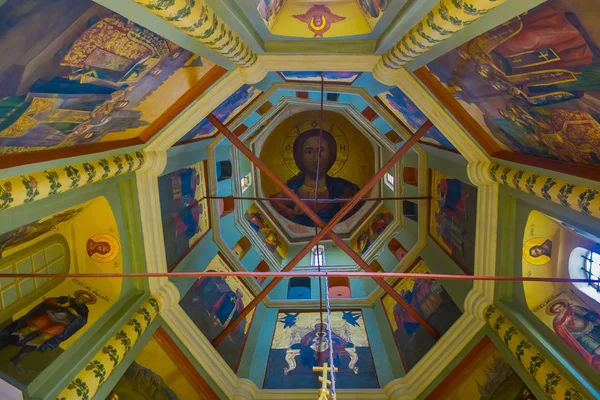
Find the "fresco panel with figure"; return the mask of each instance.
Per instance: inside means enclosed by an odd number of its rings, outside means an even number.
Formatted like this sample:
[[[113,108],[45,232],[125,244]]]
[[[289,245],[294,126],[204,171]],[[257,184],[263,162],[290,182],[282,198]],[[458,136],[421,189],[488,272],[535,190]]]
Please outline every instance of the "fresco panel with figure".
[[[430,178],[431,182],[430,195],[429,233],[448,255],[468,274],[474,274],[474,261],[476,228],[477,194],[477,188],[445,175],[435,170],[430,170]]]
[[[93,143],[138,138],[141,134],[150,135],[148,128],[166,112],[180,111],[189,104],[172,104],[196,85],[214,65],[152,32],[89,0],[70,0],[58,2],[49,0],[9,0],[0,6],[0,47],[5,49],[0,66],[0,154],[20,153],[76,146]],[[19,46],[14,45],[13,38],[19,38]]]
[[[253,294],[239,277],[203,277],[196,280],[180,302],[182,308],[208,340],[212,340],[228,326],[254,298]],[[231,368],[236,371],[239,363],[254,314],[253,310],[246,317],[227,337],[216,349]],[[214,271],[231,272],[231,268],[219,252],[207,266],[206,271]]]
[[[205,162],[200,162],[189,167],[180,169],[166,175],[159,177],[159,192],[161,207],[161,213],[166,254],[167,258],[167,265],[171,268],[196,244],[198,243],[210,228],[210,224],[207,195],[207,185],[206,166]]]
[[[437,280],[426,280],[405,278],[398,281],[394,288],[420,315],[442,335],[448,330],[461,315],[460,310]],[[388,320],[392,329],[393,335],[406,373],[416,365],[418,361],[426,355],[436,342],[435,338],[430,334],[390,296],[386,294],[381,300]],[[416,273],[432,273],[422,260],[418,260],[416,264],[407,272]]]
[[[569,1],[565,0],[549,0],[464,44],[428,64],[429,70],[447,87],[466,110],[497,142],[502,149],[517,153],[580,164],[600,165],[600,35],[596,27],[600,12],[600,0]]]
[[[361,389],[378,388],[379,386],[364,321],[360,310],[331,312],[332,333],[329,341],[327,323],[321,320],[319,312],[285,311],[279,312],[268,361],[264,385],[264,389],[304,389],[321,387],[317,375],[311,368],[330,361],[330,348],[333,352],[334,364],[339,369],[336,375],[336,386],[341,389]]]
[[[409,129],[410,133],[416,132],[428,119],[422,111],[398,88],[394,87],[388,91],[378,94],[376,97],[401,123]],[[450,150],[455,150],[455,148],[435,126],[432,126],[421,140],[422,143],[437,145]]]

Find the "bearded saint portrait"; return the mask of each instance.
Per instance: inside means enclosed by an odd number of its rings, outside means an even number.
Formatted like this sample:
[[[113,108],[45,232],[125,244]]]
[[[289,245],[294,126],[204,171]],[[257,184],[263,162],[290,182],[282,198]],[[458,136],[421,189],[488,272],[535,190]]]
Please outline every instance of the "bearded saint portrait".
[[[293,144],[293,154],[295,163],[300,171],[297,175],[288,180],[286,184],[292,191],[302,199],[315,199],[315,188],[317,188],[316,199],[351,199],[359,190],[359,186],[343,178],[333,177],[328,174],[336,160],[337,154],[337,144],[333,136],[328,131],[317,129],[310,129],[298,135]],[[316,225],[292,200],[279,200],[287,197],[282,191],[271,196],[270,203],[282,216],[298,224],[311,227]],[[346,202],[318,202],[307,200],[305,203],[326,223],[330,221]],[[342,220],[351,216],[359,209],[362,203],[358,203]]]

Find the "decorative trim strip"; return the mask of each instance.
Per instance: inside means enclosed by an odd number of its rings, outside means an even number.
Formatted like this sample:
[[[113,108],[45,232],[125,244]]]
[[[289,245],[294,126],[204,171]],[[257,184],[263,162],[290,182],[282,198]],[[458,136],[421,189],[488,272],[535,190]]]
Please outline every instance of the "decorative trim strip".
[[[552,399],[571,400],[583,400],[584,398],[569,380],[566,376],[562,375],[546,358],[512,323],[505,314],[492,304],[485,309],[484,319],[491,328],[498,336],[515,357],[523,366],[534,379],[542,390]]]
[[[146,157],[144,150],[135,152],[117,155],[79,164],[69,165],[62,167],[0,180],[0,211],[38,200],[50,197],[63,192],[92,183],[100,181],[140,169],[144,164]]]
[[[507,0],[442,0],[407,33],[385,54],[379,60],[376,69],[398,70],[407,63],[462,29],[491,10],[504,3]]]
[[[217,53],[241,67],[252,67],[257,61],[257,56],[243,40],[237,35],[201,0],[189,1],[151,0],[133,0],[175,27],[183,31]]]
[[[90,361],[87,365],[68,385],[57,397],[57,400],[88,400],[93,398],[102,384],[114,371],[130,350],[140,338],[158,314],[160,310],[160,306],[159,301],[152,297],[147,300],[142,305],[122,329],[117,332]]]
[[[557,204],[600,219],[600,192],[594,189],[569,183],[565,181],[549,177],[519,169],[509,167],[498,164],[490,164],[488,168],[488,172],[491,178],[495,181],[510,187],[552,202]]]

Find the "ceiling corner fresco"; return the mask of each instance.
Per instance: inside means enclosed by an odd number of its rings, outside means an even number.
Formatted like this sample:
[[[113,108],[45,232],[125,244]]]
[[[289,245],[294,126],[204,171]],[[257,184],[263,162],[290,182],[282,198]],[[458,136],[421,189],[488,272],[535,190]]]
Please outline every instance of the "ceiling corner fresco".
[[[321,83],[319,82],[332,83],[351,84],[362,74],[359,72],[332,72],[298,71],[283,71],[279,73],[286,82],[300,82]]]
[[[598,71],[600,71],[600,34],[597,28],[600,2],[596,0],[569,1],[563,0],[549,0],[475,38],[429,63],[427,67],[441,81],[470,116],[480,124],[486,134],[491,136],[503,151],[552,160],[560,160],[575,164],[600,165],[600,103]]]
[[[260,0],[257,11],[268,30],[275,35],[310,38],[325,37],[340,37],[366,34],[371,32],[389,5],[390,0],[331,0],[324,3],[293,0]]]
[[[47,0],[9,0],[0,6],[0,21],[5,30],[0,38],[0,48],[5,48],[0,66],[0,155],[73,147],[101,142],[141,143],[161,128],[155,125],[165,113],[177,113],[189,104],[180,104],[180,97],[197,87],[202,79],[214,68],[225,71],[206,60],[200,58],[158,35],[89,0],[70,0],[58,2]],[[9,42],[19,37],[19,45]]]
[[[225,124],[234,119],[238,115],[255,99],[263,92],[252,86],[244,84],[214,110],[211,112],[215,117]],[[200,122],[180,139],[176,144],[183,144],[194,140],[212,137],[218,133],[217,129],[205,118]]]
[[[417,131],[428,119],[422,111],[398,88],[394,87],[387,91],[381,93],[376,96],[377,100],[384,105],[384,106],[390,113],[413,133]],[[420,142],[427,144],[436,145],[446,149],[456,151],[455,147],[450,143],[437,127],[432,126]]]

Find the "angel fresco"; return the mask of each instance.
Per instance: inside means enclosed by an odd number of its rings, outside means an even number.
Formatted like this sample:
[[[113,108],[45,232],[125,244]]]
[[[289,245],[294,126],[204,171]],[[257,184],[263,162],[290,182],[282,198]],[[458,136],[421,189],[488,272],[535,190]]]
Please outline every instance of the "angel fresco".
[[[299,134],[293,142],[293,155],[295,163],[300,172],[285,183],[301,198],[306,199],[315,198],[315,188],[318,181],[317,198],[322,199],[349,199],[360,190],[357,185],[345,179],[331,176],[327,174],[336,160],[337,154],[337,144],[333,136],[324,129],[320,138],[320,129],[312,129]],[[292,200],[270,200],[271,205],[284,217],[296,223],[306,226],[315,226],[313,221],[297,207]],[[304,202],[326,223],[332,219],[345,203],[341,202],[326,202],[316,203],[312,201]],[[360,203],[348,213],[343,220],[354,214],[363,205]],[[282,191],[270,196],[278,199],[287,197]]]
[[[322,36],[330,29],[332,24],[345,20],[347,18],[334,14],[326,5],[314,5],[303,14],[295,15],[293,17],[307,24],[309,30],[314,33],[314,37]]]
[[[11,346],[21,347],[18,353],[14,356],[10,360],[18,371],[25,372],[21,362],[25,356],[35,351],[41,352],[54,349],[86,325],[89,312],[88,305],[94,304],[97,300],[96,296],[86,290],[76,290],[73,296],[60,296],[46,299],[32,309],[28,313],[16,320],[0,331],[0,351]]]

